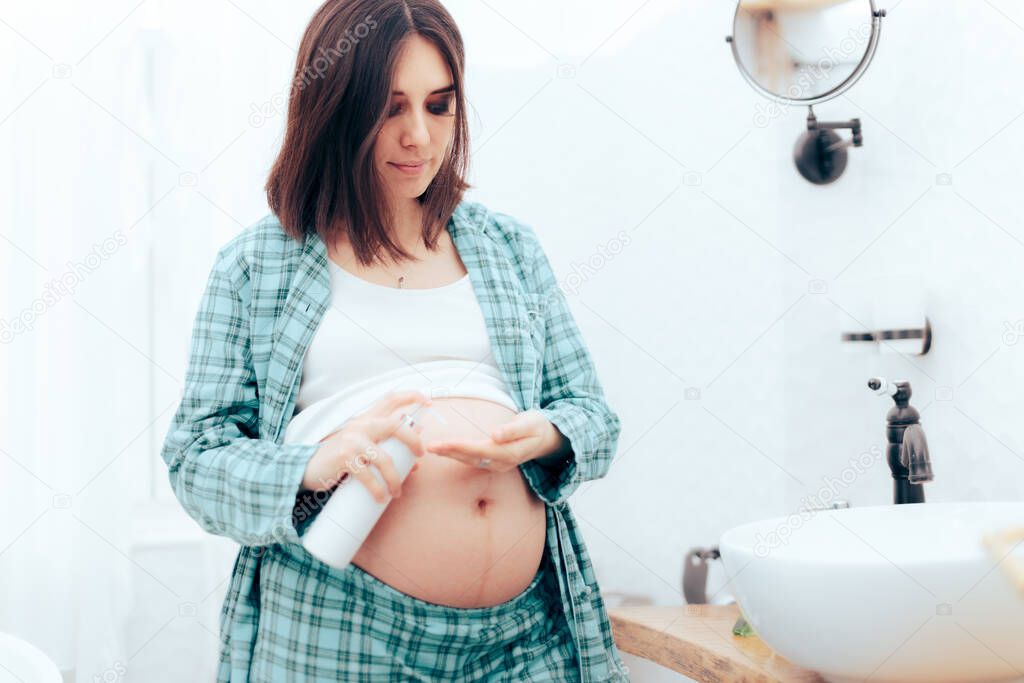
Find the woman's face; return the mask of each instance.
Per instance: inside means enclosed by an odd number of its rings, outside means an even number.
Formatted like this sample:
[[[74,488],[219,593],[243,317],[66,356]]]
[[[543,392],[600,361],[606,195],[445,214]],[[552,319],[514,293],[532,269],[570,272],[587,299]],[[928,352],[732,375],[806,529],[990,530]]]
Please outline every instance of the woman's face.
[[[418,35],[413,35],[406,42],[397,63],[384,125],[378,135],[374,154],[376,167],[383,178],[389,195],[395,200],[414,199],[424,193],[441,166],[454,130],[456,102],[451,72],[441,54],[433,44]],[[402,165],[418,163],[419,167]]]

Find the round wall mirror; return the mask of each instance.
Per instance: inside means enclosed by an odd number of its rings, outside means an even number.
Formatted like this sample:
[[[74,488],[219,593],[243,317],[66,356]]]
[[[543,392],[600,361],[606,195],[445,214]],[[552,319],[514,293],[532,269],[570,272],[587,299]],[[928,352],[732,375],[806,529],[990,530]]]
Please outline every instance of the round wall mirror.
[[[752,86],[766,96],[801,104],[812,105],[836,97],[854,84],[868,67],[878,41],[881,13],[876,9],[874,0],[738,0],[731,40],[733,55],[742,73]]]

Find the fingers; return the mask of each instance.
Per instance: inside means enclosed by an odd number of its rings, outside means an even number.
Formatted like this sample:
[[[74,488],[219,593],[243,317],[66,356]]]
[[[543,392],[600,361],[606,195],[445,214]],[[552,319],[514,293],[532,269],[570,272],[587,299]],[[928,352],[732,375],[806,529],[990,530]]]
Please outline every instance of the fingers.
[[[380,443],[391,438],[396,438],[406,445],[416,457],[421,457],[425,451],[422,443],[421,434],[423,429],[422,425],[414,421],[414,426],[410,428],[406,421],[406,411],[398,411],[385,418],[374,418],[367,425],[366,432],[370,439],[375,442]]]
[[[391,456],[387,453],[378,445],[376,448],[377,453],[373,463],[383,475],[390,496],[395,497],[399,497],[401,493],[402,480]]]
[[[509,421],[495,427],[491,432],[491,438],[498,443],[511,441],[536,435],[543,430],[549,421],[546,417],[533,409],[519,413]]]
[[[375,468],[381,472],[388,487],[391,491],[401,488],[401,483],[390,457],[383,448],[368,439],[360,438],[357,442],[358,452],[354,455],[348,457],[347,468],[357,480],[363,483],[377,502],[382,503],[387,501],[388,491],[374,472]]]
[[[521,422],[513,421],[499,426],[494,429],[491,434],[493,440],[500,443],[520,438],[526,435],[528,431]]]
[[[504,471],[509,468],[506,464],[507,447],[496,448],[486,440],[478,442],[456,442],[443,447],[437,447],[433,450],[437,455],[461,462],[471,466],[477,466],[482,458],[490,458],[491,464],[490,469],[494,471]]]
[[[331,487],[350,475],[360,480],[378,502],[386,502],[388,490],[394,498],[400,496],[402,481],[391,455],[378,445],[394,437],[403,443],[417,459],[426,453],[421,436],[423,427],[414,419],[412,428],[407,424],[405,416],[415,414],[420,407],[432,405],[432,400],[420,391],[390,392],[368,410],[351,418],[322,439],[321,443],[330,441],[322,458],[317,461],[315,469],[309,476],[309,481],[321,485],[326,472],[332,470],[330,483],[324,486]],[[383,486],[378,475],[371,473],[375,469],[380,472],[384,480]],[[304,473],[304,486],[307,481]]]
[[[409,427],[403,412],[400,412],[392,417],[394,421],[392,428],[391,426],[392,435],[397,438],[408,447],[411,452],[418,458],[425,454],[425,449],[422,439],[423,425],[414,419],[413,427]]]

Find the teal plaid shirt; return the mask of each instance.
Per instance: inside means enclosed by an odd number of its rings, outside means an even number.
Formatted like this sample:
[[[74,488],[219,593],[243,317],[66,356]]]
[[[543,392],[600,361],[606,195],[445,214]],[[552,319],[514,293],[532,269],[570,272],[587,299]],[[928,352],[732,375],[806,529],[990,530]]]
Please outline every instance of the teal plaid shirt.
[[[175,495],[185,510],[205,531],[235,539],[241,546],[221,614],[219,681],[247,681],[259,612],[258,569],[263,553],[271,544],[300,542],[292,517],[305,466],[320,444],[282,444],[285,428],[293,414],[304,356],[331,297],[326,247],[314,231],[301,244],[286,234],[272,214],[230,239],[218,252],[195,317],[183,396],[161,448]],[[620,435],[620,419],[608,405],[579,329],[532,227],[464,199],[448,222],[448,229],[468,273],[486,323],[496,361],[520,411],[536,407],[568,438],[573,451],[568,461],[556,467],[529,460],[519,466],[532,490],[546,505],[548,547],[556,561],[563,606],[579,653],[583,682],[627,679],[583,538],[567,500],[582,482],[603,477],[609,469]]]

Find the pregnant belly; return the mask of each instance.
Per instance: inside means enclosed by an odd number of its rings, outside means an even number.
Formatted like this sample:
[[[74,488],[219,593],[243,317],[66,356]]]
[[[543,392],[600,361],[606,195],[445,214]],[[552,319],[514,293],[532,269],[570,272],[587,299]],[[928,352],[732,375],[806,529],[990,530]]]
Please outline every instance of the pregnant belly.
[[[546,516],[543,502],[534,495],[518,467],[501,474],[467,465],[451,458],[427,452],[403,484],[401,496],[392,500],[352,561],[357,566],[400,591],[429,602],[458,607],[492,606],[516,596],[529,584],[540,566],[546,535]],[[492,428],[513,418],[515,411],[490,401],[468,398],[445,398],[433,400],[433,409],[445,419],[443,424],[428,413],[421,421],[424,444],[436,439],[487,439]]]

